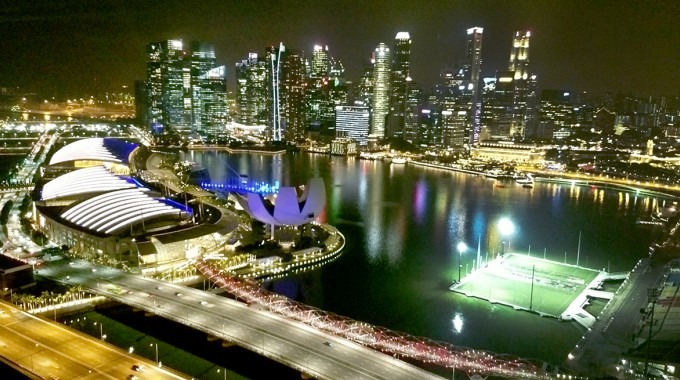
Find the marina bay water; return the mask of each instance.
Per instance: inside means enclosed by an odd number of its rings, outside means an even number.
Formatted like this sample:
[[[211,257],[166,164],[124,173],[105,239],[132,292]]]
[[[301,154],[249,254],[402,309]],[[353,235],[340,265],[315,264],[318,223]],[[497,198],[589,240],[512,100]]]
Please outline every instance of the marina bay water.
[[[670,204],[670,200],[605,189],[539,182],[531,189],[509,182],[500,188],[495,180],[479,176],[407,164],[390,166],[387,162],[301,153],[280,155],[232,154],[221,151],[191,151],[182,153],[182,160],[193,160],[208,170],[213,181],[220,182],[232,176],[247,175],[251,180],[280,182],[281,186],[300,186],[316,175],[324,178],[327,190],[327,207],[321,221],[335,225],[346,237],[347,245],[341,257],[325,267],[265,284],[269,288],[330,312],[409,334],[469,347],[561,364],[583,334],[584,328],[573,322],[559,321],[453,293],[448,289],[459,273],[463,276],[496,257],[502,250],[535,256],[612,272],[629,270],[648,253],[648,246],[663,234],[661,228],[636,225],[636,220]],[[502,235],[497,222],[507,217],[516,227],[511,235]],[[461,241],[468,247],[460,255],[457,247]]]

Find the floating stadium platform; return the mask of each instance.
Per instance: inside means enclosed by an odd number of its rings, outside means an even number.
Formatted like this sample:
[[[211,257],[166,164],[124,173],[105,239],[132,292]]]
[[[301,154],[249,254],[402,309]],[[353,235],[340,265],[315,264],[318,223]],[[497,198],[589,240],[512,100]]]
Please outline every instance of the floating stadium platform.
[[[450,290],[469,296],[512,307],[517,310],[523,310],[564,320],[574,320],[588,328],[594,323],[596,318],[584,310],[590,298],[612,299],[614,293],[599,290],[603,282],[609,280],[622,280],[627,277],[627,273],[612,274],[582,267],[519,254],[507,254],[490,262],[487,266],[476,271],[451,286]]]

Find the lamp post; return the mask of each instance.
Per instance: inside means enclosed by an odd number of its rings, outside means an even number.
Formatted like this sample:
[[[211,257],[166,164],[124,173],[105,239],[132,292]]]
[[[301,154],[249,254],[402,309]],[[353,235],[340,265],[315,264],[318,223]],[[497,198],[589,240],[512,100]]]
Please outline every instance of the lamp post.
[[[161,366],[161,362],[158,361],[158,343],[153,343],[149,344],[149,347],[156,347],[156,365],[160,367]]]
[[[218,373],[223,372],[224,376],[224,380],[228,379],[227,378],[227,373],[226,368],[220,369],[218,367],[217,372]]]
[[[160,367],[159,357],[158,348],[158,343],[152,343],[151,342],[150,347],[155,346],[155,360],[158,366]]]
[[[463,252],[467,250],[467,244],[463,242],[459,242],[457,245],[457,249],[459,253],[458,268],[458,281],[460,284],[461,277],[462,257]]]
[[[515,229],[514,223],[509,219],[503,216],[498,222],[498,228],[501,235],[508,238],[508,247],[510,246],[509,241],[510,236],[514,233]],[[505,247],[505,241],[502,244],[502,250],[501,255],[504,255],[506,250]]]
[[[100,339],[102,340],[106,339],[106,335],[104,334],[103,333],[103,325],[102,323],[94,322],[94,326],[99,325],[100,331]]]

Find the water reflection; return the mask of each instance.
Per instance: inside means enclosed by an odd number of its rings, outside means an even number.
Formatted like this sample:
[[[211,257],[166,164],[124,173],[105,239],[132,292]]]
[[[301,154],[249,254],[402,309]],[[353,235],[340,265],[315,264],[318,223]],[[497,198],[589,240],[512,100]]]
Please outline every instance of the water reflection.
[[[564,184],[538,182],[531,191],[513,183],[497,189],[494,182],[481,177],[418,167],[411,164],[393,168],[380,161],[367,161],[317,155],[283,155],[279,157],[241,157],[220,153],[227,162],[261,181],[279,179],[282,185],[300,185],[316,174],[324,177],[329,197],[327,205],[328,222],[338,227],[347,239],[346,251],[339,259],[315,272],[292,278],[302,284],[297,294],[316,294],[311,304],[329,311],[400,331],[466,346],[556,362],[563,360],[570,348],[564,342],[576,342],[580,337],[578,327],[451,294],[448,287],[458,268],[456,244],[463,240],[470,247],[461,258],[463,276],[477,264],[477,245],[483,262],[500,254],[504,240],[511,249],[526,252],[529,245],[533,254],[559,261],[575,261],[578,248],[578,231],[583,231],[580,261],[600,270],[611,261],[611,271],[630,270],[639,259],[647,254],[647,247],[661,231],[651,228],[641,228],[635,224],[636,217],[647,215],[664,202],[651,197],[639,195],[639,201],[632,200],[630,193]],[[502,237],[495,224],[503,216],[510,217],[517,228],[511,237]],[[209,152],[197,152],[192,156],[204,165],[214,159]],[[560,336],[559,343],[534,344],[545,340],[545,336]],[[456,312],[466,329],[456,330]],[[209,170],[229,170],[223,166],[214,166]]]
[[[460,334],[462,330],[464,321],[462,315],[463,314],[456,312],[452,321],[453,330],[454,334]]]

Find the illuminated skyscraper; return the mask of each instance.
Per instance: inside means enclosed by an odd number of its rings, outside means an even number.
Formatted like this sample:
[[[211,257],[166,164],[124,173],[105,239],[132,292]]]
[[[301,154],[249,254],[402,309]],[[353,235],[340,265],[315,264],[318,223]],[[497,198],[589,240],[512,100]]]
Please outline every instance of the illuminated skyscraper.
[[[215,53],[212,48],[196,42],[191,43],[191,50],[185,50],[181,40],[168,40],[149,44],[147,48],[147,79],[145,87],[146,115],[146,122],[153,133],[160,136],[174,135],[207,134],[219,133],[219,127],[225,124],[227,116],[225,67],[216,65]]]
[[[513,39],[509,63],[509,71],[513,73],[514,90],[513,99],[513,118],[512,127],[509,133],[510,137],[525,137],[526,133],[526,119],[532,117],[527,115],[527,111],[531,111],[531,107],[527,108],[527,102],[530,91],[529,89],[531,80],[531,76],[529,72],[529,53],[530,31],[516,31]]]
[[[328,46],[314,45],[305,94],[307,113],[306,112],[307,122],[311,129],[317,131],[330,138],[335,137],[334,124],[335,126],[335,106],[346,103],[347,96],[344,75],[344,68],[341,62],[330,56]]]
[[[420,107],[422,102],[423,91],[421,85],[407,78],[407,94],[404,119],[404,131],[403,136],[404,140],[414,144],[420,144],[418,132],[419,122],[418,124]]]
[[[226,67],[217,65],[214,49],[193,41],[191,59],[191,81],[192,93],[191,97],[192,119],[192,131],[202,135],[214,135],[219,133],[226,123],[227,117],[226,84]]]
[[[278,47],[270,47],[266,49],[265,55],[267,78],[267,93],[268,113],[269,117],[268,124],[268,136],[274,141],[281,141],[281,95],[282,57],[285,53],[285,47],[281,42]]]
[[[364,106],[345,106],[336,106],[335,116],[336,118],[336,131],[339,136],[351,138],[359,143],[359,145],[366,145],[369,126],[370,115],[369,108]]]
[[[518,31],[514,35],[508,70],[514,72],[514,79],[517,80],[521,79],[526,80],[529,78],[529,73],[528,69],[529,61],[529,46],[530,32],[528,31],[524,32]]]
[[[408,32],[398,32],[395,38],[392,54],[392,65],[391,78],[390,99],[387,132],[387,137],[404,137],[404,133],[406,106],[406,102],[408,91],[407,87],[410,81],[410,62],[411,40]]]
[[[249,53],[248,58],[236,63],[237,86],[238,86],[237,98],[238,112],[236,120],[239,123],[247,125],[266,125],[269,119],[267,113],[267,63],[263,60],[259,59],[257,53]]]
[[[373,76],[373,93],[371,105],[372,107],[370,135],[369,137],[377,139],[381,139],[385,137],[385,121],[389,110],[391,54],[389,49],[384,43],[380,43],[375,51],[375,60]]]
[[[305,60],[302,52],[298,50],[287,49],[282,59],[281,88],[281,113],[282,133],[286,140],[290,141],[294,141],[303,137],[305,129],[305,91],[306,83]]]
[[[190,70],[189,61],[183,48],[182,40],[167,40],[147,45],[147,77],[146,88],[148,105],[147,122],[152,132],[159,135],[165,135],[175,132],[181,134],[189,134],[191,126],[191,111]]]
[[[483,28],[479,27],[474,27],[467,30],[467,46],[465,64],[464,66],[466,77],[469,81],[471,93],[471,103],[470,116],[471,124],[469,134],[469,142],[470,146],[478,143],[481,129],[481,99],[479,85],[480,87],[480,75],[482,59],[481,57]]]
[[[328,75],[329,69],[328,46],[315,45],[313,49],[312,58],[310,69],[310,77],[323,77]]]

